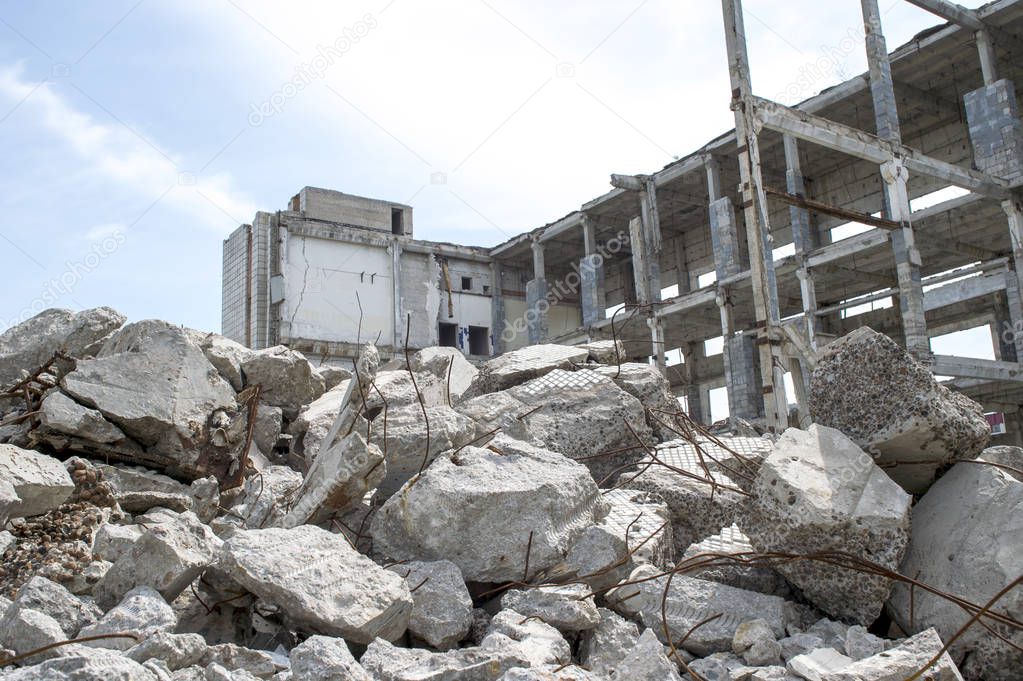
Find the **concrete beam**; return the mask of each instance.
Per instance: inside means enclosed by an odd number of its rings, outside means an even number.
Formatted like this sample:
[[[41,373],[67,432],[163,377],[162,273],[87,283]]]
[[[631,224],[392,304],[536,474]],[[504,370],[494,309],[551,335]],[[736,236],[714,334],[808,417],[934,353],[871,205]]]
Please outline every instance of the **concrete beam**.
[[[960,5],[944,0],[906,0],[911,4],[928,11],[948,21],[976,31],[983,30],[985,25],[975,12]]]
[[[788,134],[800,139],[865,160],[881,164],[898,157],[908,169],[998,200],[1005,200],[1009,195],[1009,183],[1002,179],[935,159],[904,145],[884,140],[875,135],[759,97],[752,97],[757,119],[767,128],[783,134]]]
[[[930,365],[931,371],[937,375],[986,380],[996,380],[1014,382],[1023,382],[1023,367],[1018,363],[943,355],[934,355]]]

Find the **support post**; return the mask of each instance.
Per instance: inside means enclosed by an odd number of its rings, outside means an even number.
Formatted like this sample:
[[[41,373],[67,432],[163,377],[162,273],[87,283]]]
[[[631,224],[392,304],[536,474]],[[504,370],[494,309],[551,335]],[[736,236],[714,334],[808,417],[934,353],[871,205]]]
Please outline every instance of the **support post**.
[[[631,219],[629,224],[633,271],[637,303],[641,305],[648,304],[652,301],[649,284],[646,249],[642,219],[639,216]]]
[[[990,33],[985,29],[977,30],[975,35],[979,58],[985,86],[994,84],[998,79],[997,59]]]
[[[916,247],[914,234],[910,219],[911,211],[907,189],[908,171],[900,158],[893,158],[881,164],[881,175],[885,185],[884,202],[885,217],[902,225],[901,229],[892,231],[892,242],[899,287],[900,309],[907,351],[919,360],[925,360],[931,355],[924,312],[920,253]],[[881,23],[881,17],[877,0],[860,0],[866,35],[866,50],[868,61],[870,83],[878,137],[886,141],[901,144],[901,134],[890,62]]]
[[[659,214],[656,195],[656,187],[652,178],[646,178],[643,187],[639,193],[641,211],[646,269],[645,275],[648,281],[649,302],[660,301],[661,297],[660,274],[660,257],[662,246]]]
[[[703,343],[687,343],[683,348],[686,384],[685,388],[686,394],[688,414],[690,418],[699,423],[704,424],[709,423],[709,415],[705,414],[701,386],[699,380],[699,366],[703,357]]]
[[[817,350],[816,334],[821,330],[822,320],[818,317],[815,287],[813,276],[807,264],[807,256],[818,244],[810,219],[809,211],[799,206],[790,206],[789,210],[791,227],[796,256],[799,262],[797,276],[799,280],[804,317],[804,328],[811,348]],[[786,178],[787,192],[804,198],[806,193],[797,140],[790,135],[784,135],[783,139],[786,164]]]
[[[391,239],[390,252],[392,260],[392,286],[393,304],[392,308],[393,320],[393,347],[396,353],[403,347],[405,335],[405,325],[407,321],[404,315],[401,299],[402,294],[401,279],[401,263],[402,247],[397,239]]]
[[[605,318],[607,306],[606,302],[605,279],[603,256],[597,252],[595,233],[595,228],[590,217],[583,213],[582,220],[584,248],[585,254],[580,263],[580,272],[581,308],[583,325],[588,327]]]
[[[495,259],[490,263],[491,275],[491,337],[493,355],[500,355],[506,351],[504,333],[506,326],[506,317],[503,293],[503,269],[500,261]]]
[[[759,147],[751,101],[752,93],[741,0],[722,0],[732,93],[739,153],[740,178],[749,251],[754,310],[758,328],[759,361],[761,370],[762,397],[767,425],[775,431],[782,431],[787,425],[787,404],[784,385],[784,364],[781,350],[780,317],[771,251],[770,227],[761,171]]]
[[[550,305],[547,299],[547,285],[545,276],[544,247],[539,241],[533,240],[532,245],[534,272],[534,278],[527,283],[527,325],[530,344],[544,343],[548,335],[548,313]]]

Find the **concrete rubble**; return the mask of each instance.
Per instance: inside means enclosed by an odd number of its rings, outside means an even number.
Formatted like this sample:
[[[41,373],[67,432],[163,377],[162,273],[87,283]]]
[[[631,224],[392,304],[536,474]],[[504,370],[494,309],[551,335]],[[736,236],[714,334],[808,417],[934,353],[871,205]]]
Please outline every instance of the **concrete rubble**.
[[[850,568],[851,560],[908,577],[981,606],[1023,572],[1018,544],[1023,520],[1023,448],[983,448],[976,410],[866,329],[830,344],[813,377],[818,423],[781,434],[711,434],[681,417],[669,383],[650,365],[626,361],[622,343],[530,346],[477,365],[451,348],[428,348],[387,360],[369,343],[352,369],[312,365],[302,354],[283,347],[255,352],[226,339],[153,320],[130,324],[114,311],[48,312],[0,335],[0,373],[11,386],[42,367],[55,375],[36,395],[7,395],[0,418],[20,420],[0,433],[0,679],[172,681],[488,679],[493,681],[668,679],[886,681],[906,678],[937,656],[926,678],[977,681],[1021,678],[1023,659],[990,632],[1022,645],[1020,592],[1011,591],[944,653],[937,655],[971,616],[961,607],[919,586]],[[885,379],[855,354],[863,351],[899,374]],[[903,469],[908,442],[928,459]]]

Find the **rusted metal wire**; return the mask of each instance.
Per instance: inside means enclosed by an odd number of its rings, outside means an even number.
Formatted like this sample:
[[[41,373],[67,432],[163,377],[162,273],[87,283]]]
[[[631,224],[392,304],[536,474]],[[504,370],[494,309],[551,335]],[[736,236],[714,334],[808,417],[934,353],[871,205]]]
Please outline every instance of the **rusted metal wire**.
[[[79,643],[116,638],[128,638],[132,639],[137,643],[141,641],[142,637],[135,633],[127,632],[102,634],[76,638],[49,644],[0,661],[0,666],[7,666],[24,659],[61,647],[72,644]]]

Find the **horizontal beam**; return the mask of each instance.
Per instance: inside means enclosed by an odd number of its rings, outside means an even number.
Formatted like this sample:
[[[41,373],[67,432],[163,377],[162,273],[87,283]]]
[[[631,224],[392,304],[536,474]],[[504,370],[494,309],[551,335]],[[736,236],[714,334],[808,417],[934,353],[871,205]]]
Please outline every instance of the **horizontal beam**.
[[[766,186],[765,191],[768,196],[776,198],[786,204],[803,208],[811,212],[823,214],[888,230],[898,230],[902,227],[898,222],[876,217],[871,215],[838,207],[772,188]]]
[[[906,0],[911,4],[930,12],[948,21],[976,31],[982,30],[986,27],[975,12],[959,5],[945,0]]]
[[[538,237],[538,241],[542,243],[549,241],[563,233],[571,230],[582,225],[583,212],[577,211],[561,219],[547,227]]]
[[[867,132],[758,97],[752,97],[756,117],[766,128],[878,164],[897,158],[911,171],[939,179],[947,183],[999,200],[1005,200],[1009,195],[1009,183],[981,172],[963,168],[928,156],[907,146],[883,140]]]
[[[995,380],[1017,382],[1023,382],[1023,367],[1018,363],[943,355],[934,355],[930,364],[930,368],[935,375],[988,380]]]

